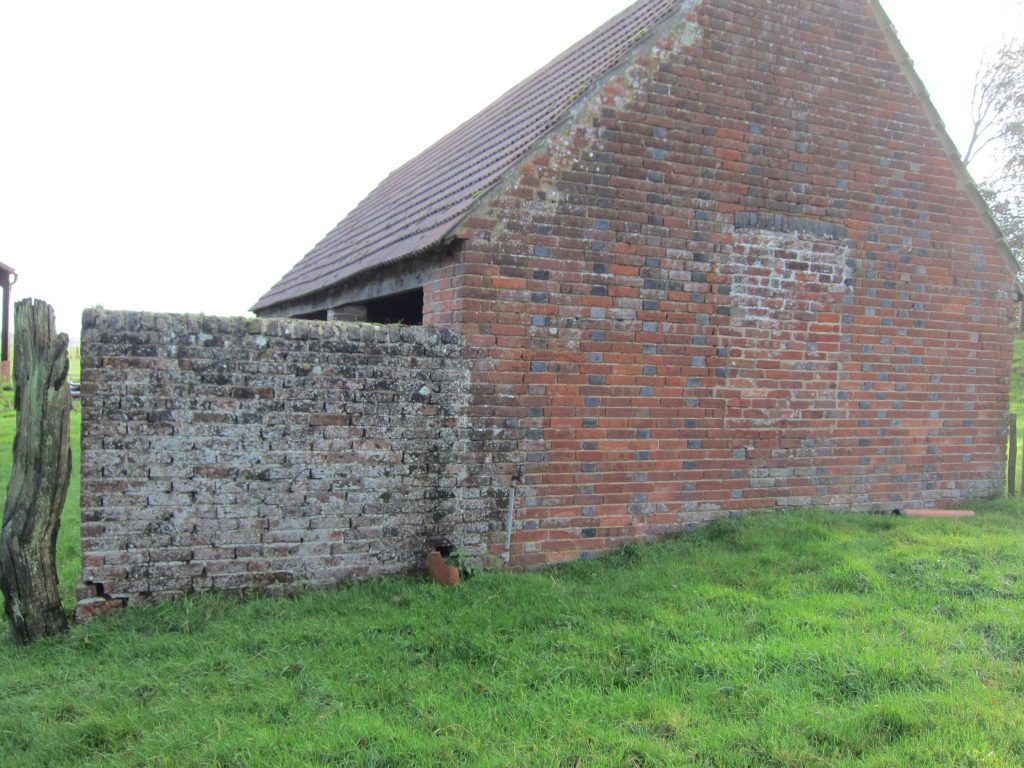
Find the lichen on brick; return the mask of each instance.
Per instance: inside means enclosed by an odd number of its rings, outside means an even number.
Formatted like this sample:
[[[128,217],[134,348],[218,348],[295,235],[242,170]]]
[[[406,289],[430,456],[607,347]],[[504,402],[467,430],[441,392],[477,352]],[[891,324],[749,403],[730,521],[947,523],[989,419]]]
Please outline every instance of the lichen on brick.
[[[96,601],[113,599],[135,604],[207,589],[289,591],[349,578],[417,569],[428,551],[442,541],[476,552],[482,543],[472,517],[457,514],[461,489],[456,481],[466,447],[466,410],[470,366],[462,340],[451,331],[426,328],[386,329],[350,324],[93,311],[84,319],[83,377],[89,384],[83,395],[83,616],[99,613]],[[144,365],[130,352],[144,343],[164,365]]]

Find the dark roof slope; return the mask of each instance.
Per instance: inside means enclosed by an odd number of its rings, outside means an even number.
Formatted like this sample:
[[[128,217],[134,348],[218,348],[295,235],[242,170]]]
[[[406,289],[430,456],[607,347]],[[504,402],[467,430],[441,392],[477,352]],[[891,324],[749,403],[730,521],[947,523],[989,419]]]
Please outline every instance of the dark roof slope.
[[[682,0],[640,0],[405,165],[392,173],[268,292],[252,308],[257,311],[316,293],[364,270],[390,263],[434,246],[450,235],[480,197],[490,189],[587,94],[592,86],[627,58],[630,52],[647,39],[654,28],[680,7]]]

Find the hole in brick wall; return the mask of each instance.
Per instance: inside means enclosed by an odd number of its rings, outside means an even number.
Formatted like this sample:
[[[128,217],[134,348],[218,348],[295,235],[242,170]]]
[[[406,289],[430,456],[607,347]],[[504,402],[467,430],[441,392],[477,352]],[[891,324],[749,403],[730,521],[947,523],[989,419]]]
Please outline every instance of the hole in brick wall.
[[[389,295],[366,302],[367,322],[385,324],[423,325],[423,291],[422,287],[413,290]]]
[[[447,558],[452,555],[456,548],[455,546],[448,544],[436,544],[433,548],[439,551],[443,558]]]
[[[899,508],[895,508],[891,511],[893,515],[898,516],[902,514],[901,510]]]
[[[102,597],[106,596],[104,584],[100,583],[93,583],[92,586],[94,588],[96,597]]]

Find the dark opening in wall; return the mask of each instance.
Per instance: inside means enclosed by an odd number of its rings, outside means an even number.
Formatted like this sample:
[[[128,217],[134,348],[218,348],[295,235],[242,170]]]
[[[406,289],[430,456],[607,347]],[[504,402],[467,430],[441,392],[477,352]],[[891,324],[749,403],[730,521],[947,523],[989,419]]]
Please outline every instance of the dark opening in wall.
[[[386,296],[371,300],[366,303],[367,315],[366,322],[385,324],[423,325],[423,288],[418,288],[413,290]]]
[[[297,320],[298,319],[326,321],[328,318],[326,309],[304,314],[296,315]]]

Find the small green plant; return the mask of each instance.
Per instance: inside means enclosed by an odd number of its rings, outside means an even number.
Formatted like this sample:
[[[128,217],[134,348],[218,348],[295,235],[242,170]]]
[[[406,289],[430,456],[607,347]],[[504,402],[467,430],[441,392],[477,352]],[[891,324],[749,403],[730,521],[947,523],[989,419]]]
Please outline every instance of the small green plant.
[[[455,549],[446,559],[447,564],[457,568],[463,580],[472,578],[480,573],[480,567],[476,562],[471,560],[469,555],[462,549]]]

